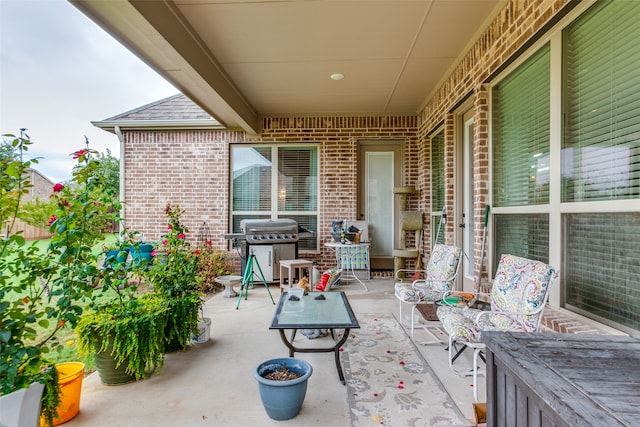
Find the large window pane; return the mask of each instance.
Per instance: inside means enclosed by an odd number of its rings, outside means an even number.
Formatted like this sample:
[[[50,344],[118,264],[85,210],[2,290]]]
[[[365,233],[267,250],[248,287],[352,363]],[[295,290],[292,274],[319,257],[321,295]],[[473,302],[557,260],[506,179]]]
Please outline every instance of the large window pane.
[[[492,89],[493,188],[493,206],[522,206],[534,204],[547,204],[549,199],[550,91],[550,49],[548,44]]]
[[[318,218],[318,146],[261,146],[233,145],[231,149],[232,191],[232,232],[240,232],[240,222],[244,219],[270,219],[287,218],[295,220],[300,227],[317,232]],[[298,244],[299,251],[314,250],[319,249],[317,236],[301,238]]]
[[[444,158],[444,131],[441,131],[432,138],[431,143],[431,195],[432,211],[441,211],[445,204],[445,193]]]
[[[232,203],[232,209],[235,211],[271,211],[271,175],[272,171],[271,152],[271,147],[258,147],[234,146],[232,149],[232,186],[233,190]]]
[[[493,219],[494,239],[495,243],[494,248],[494,273],[499,262],[501,255],[505,254],[509,254],[549,263],[549,218],[547,214],[517,214],[515,215],[494,215]]]
[[[318,184],[317,161],[317,149],[313,148],[302,149],[298,148],[279,148],[278,153],[278,167],[279,171],[278,180],[278,211],[317,211],[317,188]]]
[[[445,205],[445,164],[444,162],[445,148],[444,129],[431,138],[431,209],[432,213],[431,218],[431,229],[432,227],[431,237],[434,242],[444,244],[445,240],[444,224],[441,224],[442,220],[442,210]]]
[[[565,303],[580,311],[596,315],[633,329],[640,329],[640,263],[640,213],[599,214],[586,214],[567,214],[563,216],[564,237],[563,242],[565,256],[563,269],[564,275],[564,293]]]
[[[562,169],[563,183],[562,200],[567,202],[580,201],[613,200],[636,198],[640,195],[640,118],[638,111],[640,104],[640,43],[640,27],[637,22],[640,11],[640,1],[623,1],[609,2],[603,1],[596,4],[578,20],[566,28],[563,33],[563,71],[564,131]]]

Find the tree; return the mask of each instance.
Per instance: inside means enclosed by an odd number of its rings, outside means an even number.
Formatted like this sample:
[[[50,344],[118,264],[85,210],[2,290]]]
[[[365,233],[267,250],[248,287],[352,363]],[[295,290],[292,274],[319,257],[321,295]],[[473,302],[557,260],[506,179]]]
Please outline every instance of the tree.
[[[113,156],[110,150],[107,148],[105,153],[97,153],[90,167],[90,173],[91,177],[104,183],[103,191],[115,201],[119,200],[120,175],[119,171],[120,163],[118,158]],[[79,164],[74,167],[74,172],[76,172],[80,169],[89,167],[87,164]],[[88,139],[84,138],[88,147],[89,143]]]
[[[17,158],[18,152],[14,148],[13,143],[12,145],[13,138],[8,137],[7,135],[3,135],[2,140],[0,143],[0,161],[7,160],[20,160]]]

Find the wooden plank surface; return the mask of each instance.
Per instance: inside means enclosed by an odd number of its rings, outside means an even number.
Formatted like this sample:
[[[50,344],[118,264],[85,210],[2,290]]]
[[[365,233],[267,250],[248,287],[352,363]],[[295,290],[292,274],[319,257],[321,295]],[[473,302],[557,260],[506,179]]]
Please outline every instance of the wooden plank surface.
[[[521,413],[524,403],[513,400],[527,400],[526,405],[531,406],[534,400],[539,399],[543,418],[549,418],[555,425],[585,426],[602,425],[613,426],[638,425],[640,418],[640,340],[628,337],[596,335],[554,334],[536,334],[489,332],[483,334],[488,353],[493,353],[493,369],[486,368],[499,376],[494,381],[488,377],[487,382],[497,388],[492,397],[506,400],[502,402],[495,402],[494,415],[504,422],[510,420],[516,425],[526,425]],[[488,401],[488,419],[492,403]],[[506,386],[510,389],[505,391],[499,389]],[[507,411],[497,416],[496,411]]]

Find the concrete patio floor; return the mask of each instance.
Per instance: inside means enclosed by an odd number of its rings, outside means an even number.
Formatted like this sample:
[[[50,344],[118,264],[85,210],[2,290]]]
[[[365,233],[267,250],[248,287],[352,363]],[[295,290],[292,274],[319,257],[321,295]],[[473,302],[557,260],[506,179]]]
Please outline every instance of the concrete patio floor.
[[[224,298],[221,292],[208,300],[204,308],[205,316],[212,319],[211,339],[206,343],[193,345],[184,351],[168,354],[162,372],[146,380],[119,386],[103,386],[96,372],[84,379],[79,414],[65,425],[70,427],[83,426],[261,426],[279,425],[350,426],[347,400],[347,387],[339,382],[332,353],[299,353],[295,355],[310,362],[314,368],[302,410],[298,416],[289,421],[274,421],[268,417],[260,401],[257,382],[253,377],[253,371],[258,364],[266,359],[288,356],[288,352],[277,331],[268,329],[275,309],[263,284],[255,286],[236,311],[237,298]],[[473,399],[472,378],[455,375],[448,367],[445,345],[417,346],[464,416],[473,424]],[[357,317],[359,313],[392,313],[398,316],[398,301],[393,295],[393,280],[377,278],[367,282],[368,292],[357,282],[344,282],[339,289],[345,292]],[[479,401],[485,401],[484,378],[479,379]],[[280,295],[279,288],[273,285],[270,289],[276,303]],[[315,341],[300,337],[308,347]],[[464,359],[456,364],[469,362]]]

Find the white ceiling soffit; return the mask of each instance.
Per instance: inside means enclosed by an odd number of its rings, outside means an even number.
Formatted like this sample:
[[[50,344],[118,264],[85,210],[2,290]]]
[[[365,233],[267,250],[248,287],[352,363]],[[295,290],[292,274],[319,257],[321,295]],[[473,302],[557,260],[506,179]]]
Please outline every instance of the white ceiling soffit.
[[[225,0],[70,0],[75,6],[110,33],[219,121],[229,128],[241,128],[252,134],[259,132],[259,117],[266,115],[333,115],[337,114],[380,115],[416,114],[427,99],[500,9],[504,6],[505,0],[290,0]],[[329,76],[336,72],[345,76],[340,80],[332,80]]]

